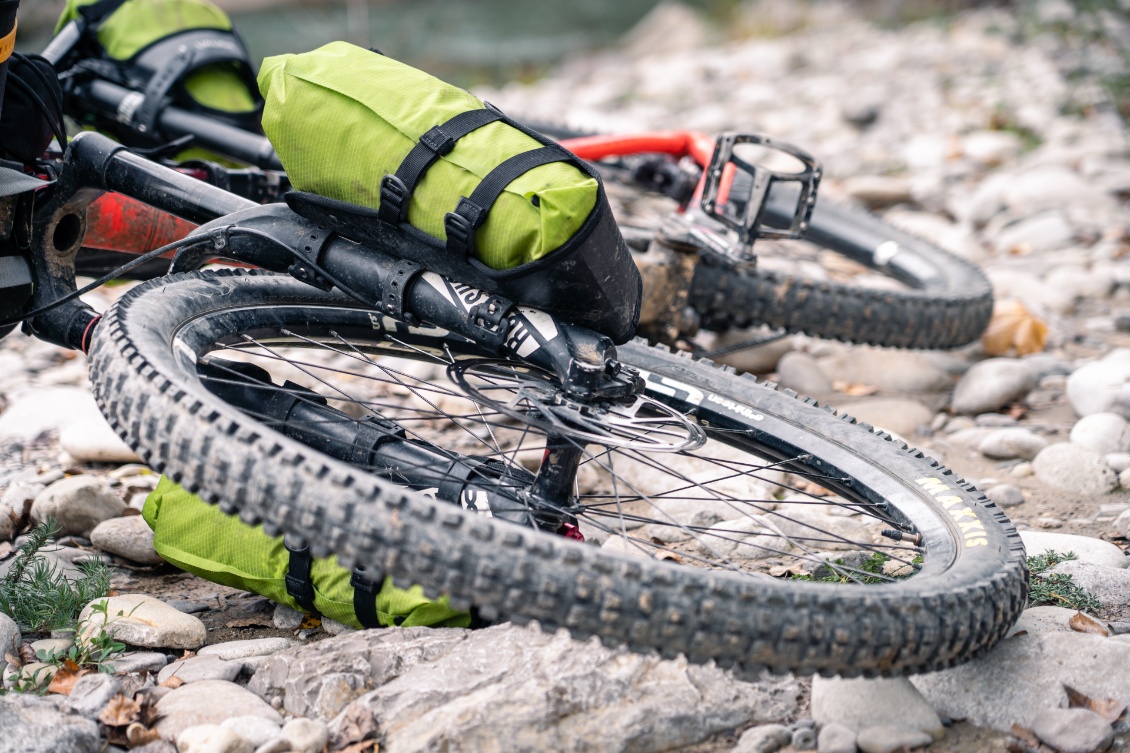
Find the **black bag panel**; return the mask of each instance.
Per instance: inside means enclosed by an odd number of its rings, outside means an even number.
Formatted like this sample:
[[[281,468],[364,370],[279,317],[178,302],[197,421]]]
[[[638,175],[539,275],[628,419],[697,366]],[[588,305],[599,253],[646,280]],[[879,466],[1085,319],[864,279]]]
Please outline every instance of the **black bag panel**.
[[[0,108],[0,157],[27,164],[41,157],[53,138],[59,138],[61,147],[66,147],[65,125],[63,118],[63,96],[58,77],[51,64],[39,55],[14,53],[8,61],[7,81],[3,94],[3,103]]]

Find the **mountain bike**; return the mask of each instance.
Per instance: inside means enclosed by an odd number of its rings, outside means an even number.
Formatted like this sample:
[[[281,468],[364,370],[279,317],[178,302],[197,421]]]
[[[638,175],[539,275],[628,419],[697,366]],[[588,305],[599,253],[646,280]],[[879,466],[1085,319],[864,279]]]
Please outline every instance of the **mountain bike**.
[[[708,232],[688,231],[674,254],[646,254],[657,227],[622,227],[644,274],[647,303],[639,332],[654,341],[694,348],[691,338],[701,329],[717,332],[766,324],[775,334],[760,334],[736,346],[752,347],[791,332],[868,344],[907,348],[954,348],[978,339],[992,314],[992,287],[977,267],[920,238],[897,229],[860,210],[823,202],[815,205],[798,233],[795,195],[775,182],[765,202],[758,202],[759,252],[753,253],[751,239],[740,232],[728,238],[716,232],[721,226],[739,229],[750,223],[702,206],[701,188],[715,148],[715,138],[691,131],[596,135],[537,125],[580,157],[595,162],[608,180],[670,198],[670,211],[685,212]],[[198,177],[259,202],[276,201],[290,188],[277,156],[265,137],[172,105],[163,106],[148,125],[121,114],[136,112],[139,93],[98,74],[97,67],[74,77],[67,99],[68,115],[114,134],[126,143],[158,150],[165,144],[192,144],[253,167],[234,169],[199,160],[183,167]],[[132,243],[131,250],[150,250],[189,231],[188,227],[127,200],[107,197],[93,206],[95,221],[77,265],[81,273],[97,276],[124,261],[115,244]],[[821,272],[815,278],[796,268],[797,257],[829,252],[897,285],[865,286],[855,277],[836,279]],[[776,156],[788,155],[792,178],[821,173],[818,163],[800,149],[774,143]],[[67,52],[76,38],[68,26],[44,53],[62,68],[72,64]],[[730,144],[731,150],[751,162],[764,155],[763,140]],[[122,224],[147,229],[144,239],[123,238]],[[157,261],[135,271],[135,275],[160,274],[165,266]],[[784,266],[756,262],[767,252],[785,258]],[[820,268],[811,260],[806,268]]]

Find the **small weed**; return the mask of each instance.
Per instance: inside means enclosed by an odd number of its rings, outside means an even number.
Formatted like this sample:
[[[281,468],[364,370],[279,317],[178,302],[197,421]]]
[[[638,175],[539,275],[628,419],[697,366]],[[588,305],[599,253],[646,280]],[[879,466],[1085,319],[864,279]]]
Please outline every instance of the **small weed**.
[[[108,616],[108,601],[102,600],[92,605],[90,617],[78,622],[75,635],[82,635],[86,625],[90,623],[95,615],[101,615],[100,629],[95,633],[76,641],[69,649],[51,652],[41,649],[35,654],[39,661],[61,665],[71,662],[79,668],[94,668],[101,672],[111,674],[115,671],[110,661],[125,650],[126,645],[114,639],[106,628],[121,616],[120,614],[112,618]]]
[[[795,575],[790,579],[808,581],[832,583],[856,583],[873,584],[889,582],[893,579],[898,579],[909,577],[910,573],[900,576],[891,576],[883,574],[883,566],[892,558],[881,552],[873,552],[871,556],[856,567],[846,565],[841,557],[829,562],[827,568],[832,571],[818,578],[808,575]],[[921,554],[911,559],[911,564],[918,565],[923,561]],[[840,571],[834,570],[835,565],[844,569]]]
[[[105,595],[109,590],[110,570],[105,564],[95,561],[80,564],[81,577],[70,581],[58,565],[39,554],[40,549],[52,542],[59,529],[55,521],[48,519],[35,527],[28,533],[28,541],[21,547],[8,572],[0,581],[0,611],[12,618],[23,632],[44,632],[71,627],[81,609],[90,602]]]
[[[1029,595],[1029,606],[1059,606],[1092,613],[1102,607],[1098,599],[1084,590],[1075,583],[1071,575],[1061,573],[1044,575],[1045,572],[1061,562],[1074,560],[1078,558],[1073,552],[1061,553],[1050,551],[1043,554],[1028,557],[1028,565],[1031,575]]]

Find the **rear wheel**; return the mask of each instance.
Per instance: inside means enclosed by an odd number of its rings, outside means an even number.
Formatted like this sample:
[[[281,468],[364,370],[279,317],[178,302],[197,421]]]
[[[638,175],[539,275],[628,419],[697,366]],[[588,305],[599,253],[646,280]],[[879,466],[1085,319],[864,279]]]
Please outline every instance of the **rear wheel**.
[[[1004,516],[978,492],[917,451],[814,404],[711,365],[635,341],[619,349],[620,360],[646,378],[644,394],[625,402],[570,403],[551,377],[520,363],[487,359],[473,344],[442,330],[386,320],[345,299],[276,275],[224,272],[181,275],[137,287],[106,314],[91,352],[97,399],[112,423],[152,466],[245,520],[304,537],[317,557],[336,552],[343,561],[479,608],[488,619],[537,620],[546,628],[567,627],[577,638],[597,634],[606,642],[740,667],[843,674],[921,672],[961,662],[999,641],[1023,607],[1026,591],[1022,544]]]

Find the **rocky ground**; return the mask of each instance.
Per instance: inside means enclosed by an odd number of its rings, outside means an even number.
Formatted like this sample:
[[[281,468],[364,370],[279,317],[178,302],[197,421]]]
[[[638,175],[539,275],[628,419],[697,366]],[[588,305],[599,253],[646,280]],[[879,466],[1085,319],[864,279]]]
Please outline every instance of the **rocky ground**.
[[[83,557],[99,557],[114,565],[112,610],[130,614],[109,627],[131,646],[112,671],[82,676],[65,695],[0,697],[0,750],[100,750],[105,743],[148,751],[371,751],[477,750],[788,751],[1093,751],[1130,745],[1130,723],[1117,715],[1130,700],[1130,573],[1124,553],[1130,529],[1130,160],[1126,129],[1101,81],[1121,63],[1098,45],[1079,46],[1054,31],[1073,12],[1067,3],[1040,2],[1019,15],[982,10],[897,30],[877,29],[830,2],[821,17],[807,17],[802,4],[761,2],[722,36],[686,9],[670,5],[651,17],[618,51],[572,60],[545,81],[479,93],[512,114],[549,118],[592,130],[681,127],[767,132],[802,146],[826,162],[825,194],[860,204],[982,266],[996,286],[999,338],[954,352],[899,352],[800,337],[726,357],[729,362],[840,406],[906,439],[980,484],[1022,530],[1029,553],[1074,551],[1079,559],[1056,566],[1100,601],[1089,622],[1063,606],[1031,607],[1007,641],[978,661],[942,673],[893,680],[736,679],[718,669],[643,657],[507,624],[479,631],[413,629],[353,632],[173,570],[157,558],[139,508],[156,480],[101,421],[89,393],[84,358],[13,334],[0,343],[0,501],[0,569],[11,566],[14,534],[28,515],[58,517],[66,535],[49,555],[67,568]],[[37,672],[35,649],[67,646],[71,636],[24,636],[0,616],[8,685]],[[846,270],[787,258],[767,261],[821,276]],[[92,300],[103,307],[124,289],[109,287]]]

